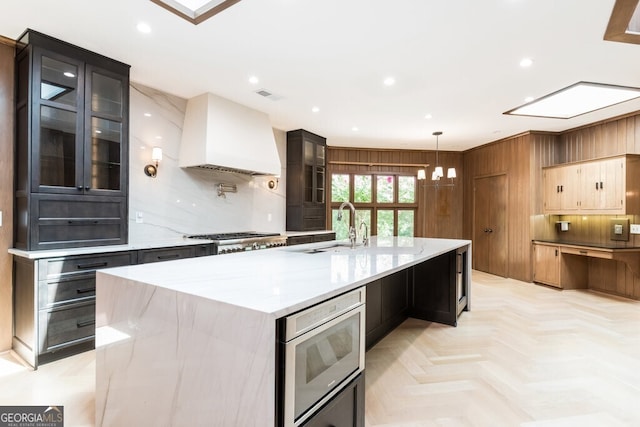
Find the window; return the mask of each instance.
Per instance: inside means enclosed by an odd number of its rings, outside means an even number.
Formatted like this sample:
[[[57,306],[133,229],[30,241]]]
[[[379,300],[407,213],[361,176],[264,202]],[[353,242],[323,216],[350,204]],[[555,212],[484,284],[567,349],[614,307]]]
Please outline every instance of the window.
[[[355,174],[336,173],[331,175],[331,227],[336,233],[336,239],[347,239],[351,215],[350,209],[344,209],[341,222],[337,220],[339,208],[342,202],[351,201],[355,208],[355,225],[359,235],[364,232],[362,223],[366,224],[370,235],[387,236],[414,236],[417,204],[416,195],[416,177],[397,174]]]

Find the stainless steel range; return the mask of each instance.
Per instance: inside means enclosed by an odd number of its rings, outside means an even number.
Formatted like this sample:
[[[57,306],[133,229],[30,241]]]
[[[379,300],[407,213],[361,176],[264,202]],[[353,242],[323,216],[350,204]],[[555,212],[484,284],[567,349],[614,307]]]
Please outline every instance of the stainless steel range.
[[[184,237],[190,238],[211,240],[215,245],[215,249],[214,254],[222,254],[272,248],[272,247],[287,246],[287,237],[276,233],[240,232],[232,233],[217,233],[211,234],[189,235]]]

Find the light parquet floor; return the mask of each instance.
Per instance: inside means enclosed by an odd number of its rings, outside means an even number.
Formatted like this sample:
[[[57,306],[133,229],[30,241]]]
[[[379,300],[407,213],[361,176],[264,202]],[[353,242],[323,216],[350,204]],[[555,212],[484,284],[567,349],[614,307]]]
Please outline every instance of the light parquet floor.
[[[457,328],[409,319],[367,353],[366,376],[366,427],[466,426],[581,427],[640,426],[640,302],[584,291],[560,291],[474,271],[472,283],[472,311],[461,314]],[[36,372],[25,368],[8,353],[0,355],[0,405],[65,405],[66,426],[92,426],[94,418],[95,352],[87,352],[63,360],[43,365]]]
[[[412,319],[406,321],[366,354],[366,426],[517,426],[532,427],[567,426],[586,427],[640,426],[640,302],[584,291],[561,291],[473,271],[472,311],[462,313],[456,328]]]

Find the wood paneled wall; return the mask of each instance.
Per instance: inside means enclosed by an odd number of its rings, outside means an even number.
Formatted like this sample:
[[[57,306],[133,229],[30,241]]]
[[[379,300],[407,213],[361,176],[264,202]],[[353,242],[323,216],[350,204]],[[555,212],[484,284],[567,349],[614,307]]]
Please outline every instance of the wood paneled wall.
[[[463,234],[462,226],[464,185],[463,154],[459,152],[438,151],[439,162],[444,168],[455,167],[458,175],[455,187],[434,188],[429,179],[418,183],[417,193],[418,197],[418,208],[416,226],[416,236],[427,237],[462,238]],[[330,180],[331,174],[344,172],[353,173],[403,173],[416,176],[418,167],[395,166],[345,165],[331,163],[335,161],[347,162],[428,164],[427,172],[428,178],[435,165],[435,151],[409,150],[366,149],[334,147],[329,146],[327,152],[327,176],[328,200],[330,200]],[[326,218],[331,219],[330,211]]]
[[[541,167],[626,154],[640,154],[640,111],[567,131],[557,135],[537,133],[532,140],[532,155],[537,193],[534,207],[535,239],[563,240],[592,245],[612,245],[620,247],[640,247],[640,235],[631,235],[628,242],[614,242],[610,240],[610,218],[629,218],[631,224],[640,223],[640,212],[632,212],[628,215],[542,215],[542,175]],[[569,232],[559,232],[554,224],[559,220],[571,222]]]
[[[603,157],[627,154],[640,154],[640,113],[633,114],[607,120],[571,130],[563,133],[559,136],[560,156],[558,163],[563,163],[595,159]]]
[[[14,120],[14,62],[15,48],[13,42],[0,37],[0,119],[3,123],[0,127],[0,211],[2,211],[2,225],[0,229],[0,352],[11,349],[12,329],[12,256],[7,253],[8,249],[12,247],[13,241],[13,198]]]
[[[531,135],[527,133],[491,143],[465,152],[464,157],[464,185],[465,189],[464,202],[464,217],[463,232],[464,238],[471,239],[473,235],[474,208],[473,203],[474,179],[480,177],[501,174],[506,174],[508,183],[508,222],[507,227],[508,239],[508,277],[526,281],[530,281],[532,276],[531,263],[531,243],[533,231],[533,225],[531,221],[532,204],[534,196],[531,191],[532,176],[530,166],[531,160],[530,147]]]

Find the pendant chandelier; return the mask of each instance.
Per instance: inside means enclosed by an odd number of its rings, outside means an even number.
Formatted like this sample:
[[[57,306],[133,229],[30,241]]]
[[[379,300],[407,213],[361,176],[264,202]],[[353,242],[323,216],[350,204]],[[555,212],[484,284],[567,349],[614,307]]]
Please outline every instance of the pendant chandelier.
[[[432,173],[431,178],[433,182],[432,186],[438,187],[439,186],[454,186],[453,178],[456,178],[456,171],[454,167],[447,168],[447,178],[451,181],[445,185],[440,183],[441,178],[444,178],[444,168],[440,165],[439,160],[439,136],[444,133],[441,131],[437,131],[432,133],[436,138],[436,159],[435,163],[436,165]],[[427,170],[423,169],[418,170],[417,179],[420,180],[426,180],[426,171]]]

